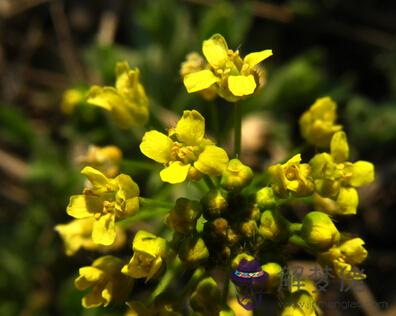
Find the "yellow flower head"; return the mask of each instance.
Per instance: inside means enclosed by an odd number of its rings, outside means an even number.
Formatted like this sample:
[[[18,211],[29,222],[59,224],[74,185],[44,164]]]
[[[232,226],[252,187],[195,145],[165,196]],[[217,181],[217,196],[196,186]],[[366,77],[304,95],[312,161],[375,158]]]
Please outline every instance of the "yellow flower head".
[[[321,153],[314,156],[309,163],[312,169],[312,177],[314,178],[315,188],[319,195],[315,199],[317,204],[324,206],[323,210],[335,214],[342,214],[344,215],[355,214],[359,199],[358,194],[355,188],[361,186],[371,183],[374,179],[375,174],[373,164],[366,161],[358,161],[354,163],[347,161],[349,157],[349,148],[346,135],[342,130],[334,134],[331,140],[330,147],[330,153]],[[321,198],[330,198],[338,204],[335,204]]]
[[[95,219],[92,231],[92,238],[95,244],[110,245],[115,241],[116,235],[116,229],[115,222],[132,215],[139,209],[139,188],[129,175],[121,174],[113,179],[109,179],[98,170],[91,167],[86,167],[80,172],[87,177],[92,187],[89,189],[85,189],[82,195],[75,195],[70,197],[70,201],[66,212],[71,216],[78,219],[92,217]]]
[[[283,309],[280,315],[283,316],[315,316],[317,315],[315,311],[316,306],[314,298],[305,290],[301,290],[296,292],[291,293],[287,298]]]
[[[337,116],[336,112],[337,104],[329,97],[322,97],[324,98],[317,99],[308,111],[304,112],[299,121],[301,133],[307,142],[318,147],[328,147],[333,134],[338,131],[342,130],[342,125],[336,125],[335,123]]]
[[[120,272],[124,261],[112,256],[104,256],[94,261],[92,265],[80,268],[79,271],[79,275],[74,281],[76,288],[83,291],[89,288],[92,288],[91,292],[84,296],[82,300],[82,305],[86,308],[91,308],[101,306],[101,305],[106,306],[111,302],[122,302],[128,295],[133,285],[133,279],[127,277]]]
[[[88,250],[110,251],[119,249],[125,244],[126,238],[125,232],[120,228],[116,226],[116,237],[115,241],[112,245],[108,246],[101,246],[93,242],[91,237],[93,228],[94,221],[95,221],[94,217],[89,217],[87,218],[74,220],[67,224],[62,224],[55,226],[55,230],[59,233],[64,243],[65,247],[66,255],[70,256],[73,255],[81,248]]]
[[[92,167],[99,170],[105,175],[110,178],[116,176],[119,170],[119,164],[122,158],[122,152],[118,147],[114,146],[110,146],[100,147],[92,145],[88,149],[87,153],[79,159],[81,163]]]
[[[350,238],[343,241],[338,245],[334,246],[326,252],[319,255],[318,260],[324,265],[332,264],[334,272],[339,278],[345,278],[345,280],[363,280],[366,276],[362,273],[358,273],[353,270],[355,266],[362,263],[367,257],[368,253],[364,246],[364,241],[360,238]],[[345,236],[341,237],[345,239]]]
[[[213,176],[219,176],[227,166],[229,160],[227,154],[222,148],[215,146],[213,142],[205,137],[205,121],[201,114],[195,110],[190,111],[184,111],[182,118],[179,120],[175,128],[169,130],[168,136],[155,130],[146,132],[140,145],[140,149],[143,154],[157,162],[165,165],[164,169],[159,173],[162,181],[174,184],[183,182],[187,179],[195,180],[200,178],[201,174]]]
[[[132,245],[134,253],[129,263],[122,268],[122,273],[123,273],[133,278],[146,278],[147,281],[156,276],[164,262],[164,258],[166,254],[166,240],[146,231],[141,230],[136,233]]]
[[[293,195],[299,196],[303,196],[310,195],[313,191],[313,183],[310,175],[311,171],[310,165],[305,163],[301,164],[301,154],[297,154],[290,159],[284,164],[276,164],[269,167],[268,171],[270,175],[272,184],[272,188],[275,194],[281,197],[286,197],[290,191]]]
[[[121,62],[116,64],[116,82],[115,87],[105,86],[106,87],[92,86],[88,94],[87,99],[88,103],[102,108],[111,112],[113,117],[120,127],[126,129],[135,126],[139,126],[143,125],[147,122],[149,114],[149,102],[143,86],[140,82],[140,72],[138,68],[130,69],[130,68],[127,62]]]
[[[258,66],[260,62],[273,55],[271,50],[266,50],[248,54],[242,60],[238,50],[234,51],[230,50],[223,36],[219,34],[215,34],[209,39],[204,41],[202,47],[202,51],[209,65],[206,69],[199,70],[195,72],[188,73],[184,78],[184,85],[189,93],[200,91],[213,87],[217,90],[217,94],[228,101],[234,102],[247,97],[258,91],[264,84],[265,80],[263,70]]]

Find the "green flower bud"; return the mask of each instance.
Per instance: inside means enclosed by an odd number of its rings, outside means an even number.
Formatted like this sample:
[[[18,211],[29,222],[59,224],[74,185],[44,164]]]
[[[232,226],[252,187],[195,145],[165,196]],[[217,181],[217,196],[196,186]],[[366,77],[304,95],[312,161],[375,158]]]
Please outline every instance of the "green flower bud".
[[[179,256],[181,260],[185,263],[190,266],[196,266],[207,260],[209,257],[209,252],[207,248],[203,239],[197,236],[193,236],[188,238],[183,242],[179,251]]]
[[[289,236],[288,223],[286,219],[276,210],[266,210],[261,216],[259,232],[264,238],[276,242],[282,242],[287,240]]]
[[[172,229],[179,233],[187,234],[195,230],[197,220],[202,212],[202,208],[200,203],[196,201],[192,201],[188,199],[184,198],[179,198],[176,202],[176,204],[167,217],[166,222]]]
[[[266,284],[267,288],[271,290],[272,289],[278,288],[279,285],[281,280],[282,272],[282,267],[277,263],[271,262],[266,264],[262,265],[262,270],[268,273],[268,280]]]
[[[320,251],[324,251],[328,249],[338,242],[340,238],[340,234],[331,219],[327,214],[320,212],[310,212],[305,216],[301,230],[301,235],[307,244],[313,248]]]
[[[245,186],[249,185],[253,178],[253,172],[251,168],[245,165],[238,159],[230,160],[227,168],[223,172],[221,180],[221,186],[229,191],[238,191],[245,187]]]
[[[283,316],[316,316],[315,309],[315,301],[312,296],[305,291],[299,291],[290,294],[286,300],[284,308],[280,315]]]
[[[201,202],[203,206],[203,216],[207,219],[212,219],[220,217],[227,209],[228,208],[228,204],[226,199],[219,190],[210,190],[201,200]]]
[[[258,228],[256,222],[257,221],[251,220],[248,221],[241,224],[240,231],[243,236],[247,238],[251,238],[255,235],[256,235]]]
[[[220,311],[220,307],[219,303],[221,299],[221,294],[216,282],[212,277],[208,277],[201,280],[198,285],[196,289],[191,296],[190,303],[193,310],[201,315],[218,315]]]
[[[274,194],[273,189],[270,187],[265,187],[261,189],[256,193],[256,202],[259,208],[262,209],[273,209],[276,205],[277,204],[275,195]]]

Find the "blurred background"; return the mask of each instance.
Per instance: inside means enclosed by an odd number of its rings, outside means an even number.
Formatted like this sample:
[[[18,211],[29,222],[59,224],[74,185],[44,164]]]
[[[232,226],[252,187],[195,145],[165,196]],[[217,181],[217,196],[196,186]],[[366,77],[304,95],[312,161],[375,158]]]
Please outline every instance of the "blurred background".
[[[221,124],[212,109],[197,95],[188,95],[179,76],[179,68],[187,53],[200,50],[202,41],[217,32],[223,34],[232,49],[239,48],[243,53],[272,48],[275,55],[265,63],[268,79],[267,85],[260,95],[244,103],[244,158],[259,172],[272,162],[281,160],[304,143],[298,133],[298,117],[319,97],[329,95],[337,101],[339,119],[347,133],[352,149],[352,160],[362,159],[372,161],[376,167],[376,183],[361,190],[361,202],[357,216],[338,220],[339,227],[361,236],[366,242],[370,256],[362,266],[368,277],[365,283],[365,291],[340,293],[336,288],[324,294],[329,300],[358,301],[359,307],[345,309],[330,307],[324,310],[324,315],[396,315],[396,273],[395,232],[396,214],[396,1],[352,0],[217,1],[211,0],[103,1],[99,0],[0,0],[0,311],[0,315],[122,315],[123,311],[107,309],[83,310],[80,304],[82,294],[73,288],[73,282],[79,267],[90,263],[97,256],[81,250],[74,258],[65,256],[62,242],[53,226],[70,220],[65,211],[69,196],[80,192],[83,182],[77,157],[91,144],[102,145],[115,144],[121,148],[125,159],[142,160],[138,147],[142,131],[122,131],[102,110],[86,106],[81,98],[73,102],[62,97],[65,90],[74,89],[83,96],[90,84],[112,84],[114,80],[114,66],[117,61],[126,60],[133,66],[140,66],[143,82],[150,99],[152,110],[151,127],[180,115],[182,111],[193,106],[208,117],[208,132],[218,136],[219,143],[227,147],[232,114],[221,100],[215,101],[220,108]],[[149,196],[145,165],[125,164],[121,167],[142,184],[144,196]],[[268,308],[268,315],[274,314],[276,305]]]

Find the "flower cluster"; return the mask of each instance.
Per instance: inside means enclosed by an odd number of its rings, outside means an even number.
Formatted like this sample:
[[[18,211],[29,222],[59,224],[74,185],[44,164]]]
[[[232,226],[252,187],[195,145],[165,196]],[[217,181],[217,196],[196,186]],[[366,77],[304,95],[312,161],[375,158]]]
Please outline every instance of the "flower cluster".
[[[269,166],[264,175],[256,173],[237,156],[230,158],[226,151],[206,136],[204,117],[196,110],[185,110],[175,126],[162,133],[160,126],[145,132],[138,147],[144,156],[164,166],[159,175],[161,181],[170,184],[189,182],[185,195],[194,186],[198,193],[193,196],[180,196],[180,185],[163,200],[140,197],[140,188],[130,176],[119,172],[119,165],[123,155],[117,147],[91,147],[88,153],[81,161],[87,165],[80,172],[88,178],[82,194],[71,196],[66,212],[76,219],[68,224],[55,226],[65,243],[66,253],[71,256],[81,249],[107,253],[122,248],[126,239],[124,230],[133,231],[132,252],[126,259],[107,255],[80,269],[74,285],[81,291],[92,289],[83,297],[82,304],[87,308],[120,302],[129,305],[127,315],[181,315],[187,310],[198,315],[236,315],[230,306],[236,301],[244,308],[252,310],[265,294],[285,298],[281,315],[317,315],[321,313],[316,303],[318,296],[311,281],[307,280],[302,288],[282,288],[281,276],[290,256],[290,244],[300,247],[324,266],[330,266],[337,277],[347,276],[353,280],[362,280],[366,275],[354,273],[355,267],[363,262],[367,256],[363,239],[338,230],[332,216],[356,214],[358,205],[358,187],[368,184],[374,180],[374,166],[368,161],[349,162],[349,144],[341,125],[336,125],[336,104],[328,97],[317,100],[300,118],[301,132],[307,143],[323,150],[305,161],[306,153],[297,153],[285,161]],[[231,102],[239,101],[258,92],[264,84],[264,73],[258,64],[273,54],[270,50],[253,53],[241,58],[238,51],[229,50],[225,39],[218,33],[203,42],[202,50],[206,60],[196,53],[190,54],[182,65],[181,74],[188,92],[200,91],[205,99],[212,99],[216,94]],[[119,63],[116,68],[117,78],[115,87],[92,87],[87,98],[87,102],[110,111],[121,128],[144,124],[148,117],[148,99],[139,80],[139,71],[130,69],[126,63]],[[293,208],[296,201],[307,204],[309,211],[302,215],[299,222],[291,222],[284,213],[284,206]],[[155,225],[131,225],[138,220],[159,218]],[[216,267],[225,277],[222,286],[212,277]],[[229,277],[238,294],[229,300]],[[240,125],[240,112],[235,105],[236,125]],[[183,287],[180,291],[172,291],[171,283]],[[134,162],[133,166],[147,166],[148,162]],[[235,127],[236,146],[240,135]],[[268,182],[263,188],[263,178]],[[152,232],[157,228],[162,234]]]

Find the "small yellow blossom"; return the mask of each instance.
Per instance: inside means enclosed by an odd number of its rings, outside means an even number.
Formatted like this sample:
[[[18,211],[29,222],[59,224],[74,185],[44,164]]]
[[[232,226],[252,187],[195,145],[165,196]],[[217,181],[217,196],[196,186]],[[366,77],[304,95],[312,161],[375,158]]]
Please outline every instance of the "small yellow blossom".
[[[374,179],[375,175],[373,163],[365,161],[358,161],[353,163],[348,161],[349,155],[349,148],[346,136],[342,130],[334,134],[331,140],[330,149],[330,153],[321,153],[314,156],[309,163],[312,169],[312,176],[314,180],[315,188],[318,194],[315,199],[317,204],[321,205],[330,213],[348,215],[355,214],[359,199],[356,188],[371,183]],[[338,204],[336,205],[330,201],[321,198],[330,198]]]
[[[302,290],[289,294],[285,302],[284,308],[280,314],[282,316],[315,316],[317,315],[315,311],[316,306],[314,298],[305,290]]]
[[[64,243],[66,255],[70,256],[73,255],[81,248],[88,250],[110,251],[119,249],[125,244],[126,238],[125,232],[120,228],[116,226],[116,237],[115,241],[112,245],[108,246],[101,246],[93,242],[91,237],[92,233],[93,225],[95,220],[92,216],[87,218],[74,220],[67,224],[61,224],[55,226],[55,230],[59,233]]]
[[[114,177],[118,174],[119,170],[119,164],[122,158],[122,153],[120,149],[116,146],[109,146],[101,147],[90,145],[85,155],[79,159],[82,164],[90,166],[102,172],[105,176],[110,177]]]
[[[71,216],[78,219],[92,217],[95,219],[92,231],[92,238],[95,243],[105,245],[110,245],[114,243],[116,236],[116,229],[115,222],[130,216],[134,214],[139,208],[139,187],[128,175],[122,174],[113,179],[109,179],[98,170],[91,167],[86,167],[80,172],[87,177],[92,187],[84,190],[83,195],[74,195],[70,197],[70,201],[66,212]]]
[[[187,179],[195,180],[200,178],[202,174],[213,176],[219,176],[227,166],[228,162],[228,157],[226,153],[222,148],[215,146],[213,142],[205,137],[205,121],[201,114],[195,110],[190,111],[186,110],[181,118],[178,122],[175,128],[169,130],[168,136],[155,130],[146,132],[140,145],[140,149],[143,154],[157,162],[164,164],[165,168],[159,173],[162,181],[174,184],[183,182]]]
[[[147,281],[155,277],[164,263],[164,259],[166,254],[166,240],[146,231],[141,230],[137,232],[132,243],[132,246],[134,253],[129,263],[123,266],[122,271],[125,274],[133,278],[146,278]]]
[[[354,273],[354,267],[357,265],[362,263],[367,257],[368,253],[364,246],[364,241],[360,238],[350,238],[343,241],[338,245],[336,245],[331,248],[326,252],[319,254],[318,258],[322,265],[332,265],[335,274],[340,278],[345,278],[345,280],[361,280],[365,278],[365,275],[362,273]],[[341,237],[345,239],[345,236]]]
[[[338,131],[342,130],[342,125],[335,124],[337,116],[336,112],[337,104],[329,97],[324,97],[316,100],[309,110],[303,113],[299,121],[302,136],[307,140],[307,142],[318,147],[328,147],[333,134]]]
[[[122,260],[112,256],[104,256],[95,260],[91,266],[83,267],[79,269],[79,275],[74,281],[76,288],[83,291],[89,288],[92,288],[91,292],[83,297],[82,304],[85,308],[91,308],[101,306],[101,305],[106,306],[111,302],[121,303],[128,295],[133,285],[133,279],[127,277],[120,272],[122,265],[124,264]]]
[[[248,54],[242,59],[239,54],[238,50],[234,51],[230,50],[223,36],[219,34],[215,34],[209,39],[204,41],[202,47],[202,51],[210,67],[205,67],[201,70],[195,72],[191,72],[184,76],[184,84],[188,92],[191,93],[208,89],[214,87],[219,96],[231,102],[235,102],[253,94],[263,87],[265,80],[263,70],[259,67],[259,63],[273,55],[271,50],[265,50],[258,52]]]
[[[127,62],[119,62],[116,66],[116,80],[115,87],[105,86],[106,87],[92,86],[88,94],[87,99],[88,103],[102,108],[108,111],[110,111],[113,117],[120,127],[126,129],[131,127],[144,125],[147,122],[149,114],[149,102],[143,86],[140,82],[140,72],[138,68],[130,69],[130,68]]]
[[[290,159],[284,164],[276,164],[269,167],[268,172],[271,178],[272,188],[275,194],[281,197],[286,197],[290,191],[293,195],[300,196],[305,196],[310,195],[313,191],[314,186],[310,175],[311,171],[310,165],[305,163],[301,163],[301,154],[297,154]]]
[[[262,270],[268,274],[268,280],[267,280],[265,285],[268,290],[274,289],[278,288],[282,278],[282,268],[278,263],[272,262],[270,262],[263,265],[262,266]]]
[[[242,163],[239,159],[235,158],[235,159],[230,160],[227,167],[224,171],[222,175],[221,182],[222,187],[229,191],[238,191],[250,184],[253,178],[253,173],[252,169],[248,166]]]

